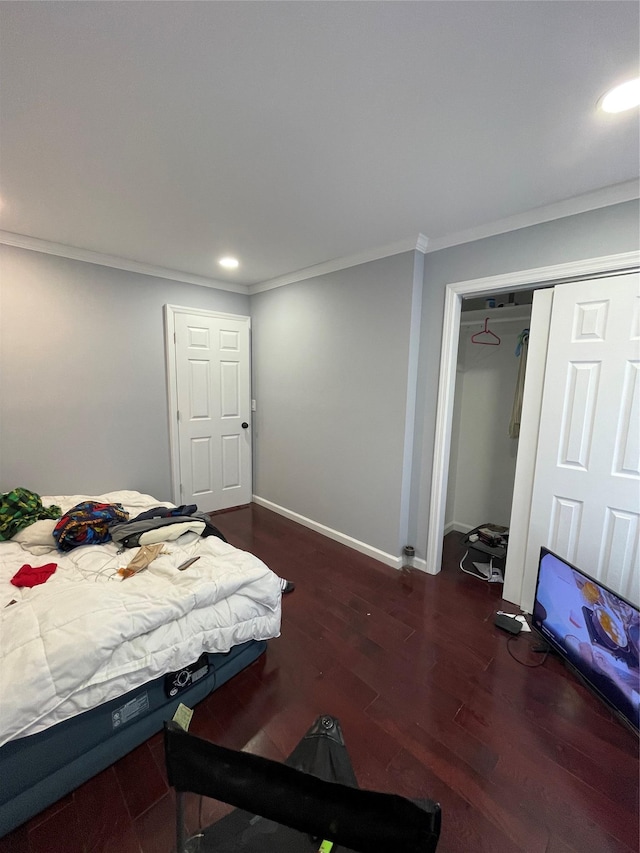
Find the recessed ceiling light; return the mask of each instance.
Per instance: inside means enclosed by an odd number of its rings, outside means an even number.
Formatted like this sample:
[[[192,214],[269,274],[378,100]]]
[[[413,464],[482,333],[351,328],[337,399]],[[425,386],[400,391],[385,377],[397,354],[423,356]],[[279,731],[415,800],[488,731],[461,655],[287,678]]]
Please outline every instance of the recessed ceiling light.
[[[616,113],[624,111],[640,105],[640,78],[636,78],[613,88],[603,96],[600,102],[600,106],[603,111],[611,113]]]
[[[234,269],[238,268],[239,264],[239,260],[231,256],[227,256],[222,258],[217,262],[226,269]]]

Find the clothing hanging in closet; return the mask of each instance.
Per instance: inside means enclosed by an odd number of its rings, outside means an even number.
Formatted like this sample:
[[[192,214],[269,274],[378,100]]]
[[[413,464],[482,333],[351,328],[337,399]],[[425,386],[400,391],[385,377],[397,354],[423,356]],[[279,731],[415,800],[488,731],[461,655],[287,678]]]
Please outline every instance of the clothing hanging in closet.
[[[511,418],[509,426],[509,437],[518,439],[520,431],[525,375],[528,350],[529,334],[529,329],[525,328],[519,336],[515,353],[519,360],[517,379]]]

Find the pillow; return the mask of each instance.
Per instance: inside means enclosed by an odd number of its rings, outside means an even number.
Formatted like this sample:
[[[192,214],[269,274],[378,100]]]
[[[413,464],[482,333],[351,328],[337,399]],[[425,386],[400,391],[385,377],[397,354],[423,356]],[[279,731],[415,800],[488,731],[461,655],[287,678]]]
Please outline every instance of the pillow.
[[[162,526],[146,531],[139,536],[138,545],[148,545],[168,541],[173,541],[186,532],[193,532],[201,535],[205,527],[205,522],[194,520]]]
[[[52,534],[58,519],[43,519],[35,522],[21,530],[12,537],[12,541],[18,542],[23,549],[35,555],[42,555],[56,550],[56,544]]]

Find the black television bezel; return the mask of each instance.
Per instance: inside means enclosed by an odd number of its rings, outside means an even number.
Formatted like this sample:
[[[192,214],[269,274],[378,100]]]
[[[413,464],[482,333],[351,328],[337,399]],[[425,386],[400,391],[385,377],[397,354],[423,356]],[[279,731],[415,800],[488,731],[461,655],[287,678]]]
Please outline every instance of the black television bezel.
[[[599,580],[593,577],[567,560],[545,546],[541,546],[539,556],[533,607],[531,617],[531,628],[542,641],[547,646],[561,658],[564,663],[585,687],[589,689],[612,713],[621,722],[636,736],[640,735],[640,731],[628,717],[580,671],[570,659],[563,647],[552,638],[548,636],[535,624],[534,617],[538,595],[538,589],[540,577],[540,569],[544,555],[550,555],[598,586],[608,592],[639,612],[640,608]]]

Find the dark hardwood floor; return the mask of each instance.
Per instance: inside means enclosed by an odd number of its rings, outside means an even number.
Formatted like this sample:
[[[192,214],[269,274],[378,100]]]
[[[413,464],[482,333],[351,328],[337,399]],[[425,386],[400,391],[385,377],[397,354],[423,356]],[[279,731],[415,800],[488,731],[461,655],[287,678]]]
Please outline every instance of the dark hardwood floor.
[[[638,849],[638,746],[636,738],[552,656],[535,670],[518,664],[507,652],[505,634],[491,624],[494,612],[503,606],[500,586],[483,583],[460,572],[458,564],[462,551],[458,533],[446,536],[443,570],[438,576],[395,571],[256,505],[216,516],[216,523],[234,545],[258,554],[275,572],[295,582],[297,590],[283,599],[282,634],[262,658],[195,708],[191,731],[229,747],[247,749],[275,759],[285,758],[320,712],[339,717],[360,786],[417,797],[439,800],[444,823],[438,853],[635,853]],[[174,839],[174,804],[164,773],[162,737],[158,735],[0,842],[0,853],[170,853]],[[521,635],[511,644],[514,654],[534,663],[527,636]],[[200,815],[206,824],[225,811],[222,805],[204,800]],[[189,825],[194,831],[200,816],[196,797],[188,802]]]

